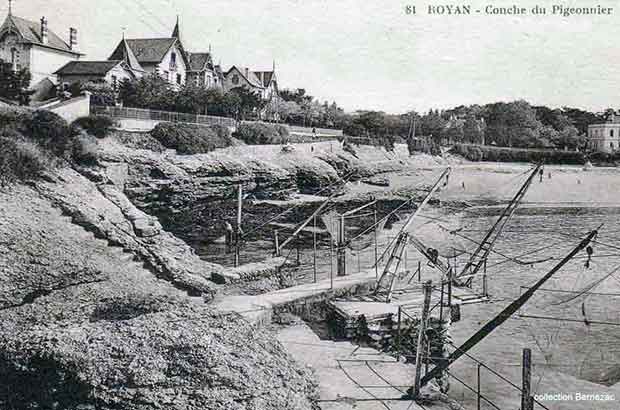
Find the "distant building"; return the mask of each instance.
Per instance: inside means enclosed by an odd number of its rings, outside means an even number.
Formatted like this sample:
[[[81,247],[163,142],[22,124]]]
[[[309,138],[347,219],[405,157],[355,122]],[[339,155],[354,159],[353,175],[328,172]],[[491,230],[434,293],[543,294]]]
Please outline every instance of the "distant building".
[[[617,152],[620,148],[620,116],[612,115],[605,124],[593,124],[588,126],[588,130],[587,149],[594,151],[610,153]]]
[[[27,69],[31,75],[31,88],[36,91],[31,100],[35,101],[45,99],[54,88],[57,83],[55,72],[70,61],[78,60],[82,56],[77,47],[77,30],[70,27],[67,33],[69,41],[67,42],[54,32],[48,28],[48,20],[43,16],[39,23],[14,16],[10,11],[0,29],[0,59],[12,64],[14,70]]]
[[[262,98],[269,101],[275,98],[279,98],[279,93],[276,73],[275,70],[275,62],[271,71],[252,71],[247,68],[239,68],[233,65],[224,75],[225,79],[225,83],[224,87],[225,91],[240,87],[245,87],[261,95]]]
[[[204,53],[187,52],[190,65],[187,76],[188,83],[197,86],[197,87],[223,89],[223,79],[218,74],[212,60],[211,51]]]
[[[130,68],[136,70],[142,70],[147,74],[157,74],[167,81],[176,88],[179,88],[186,83],[188,71],[190,67],[190,63],[180,38],[178,19],[171,37],[166,38],[122,39],[108,60],[118,61],[120,60],[125,61]]]
[[[59,83],[64,84],[72,84],[78,82],[84,83],[93,82],[105,82],[109,84],[116,90],[121,82],[126,79],[135,79],[140,75],[124,61],[120,60],[92,61],[80,61],[71,61],[54,73],[58,76]]]

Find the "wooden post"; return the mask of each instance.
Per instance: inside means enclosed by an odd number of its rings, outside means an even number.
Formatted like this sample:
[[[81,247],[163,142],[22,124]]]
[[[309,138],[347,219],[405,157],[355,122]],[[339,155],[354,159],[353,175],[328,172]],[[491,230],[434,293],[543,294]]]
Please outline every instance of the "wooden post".
[[[418,261],[418,282],[421,282],[421,261]]]
[[[533,410],[533,403],[531,395],[531,349],[525,348],[523,351],[523,357],[522,380],[522,399],[521,410]]]
[[[241,235],[242,231],[242,213],[243,189],[242,184],[238,185],[238,194],[237,215],[237,231],[238,237]]]
[[[482,364],[478,363],[477,368],[477,410],[481,410],[481,365]]]
[[[452,288],[453,276],[452,271],[451,269],[448,273],[448,306],[450,310],[450,311],[452,315]]]
[[[300,244],[298,239],[295,244],[296,244],[296,265],[299,266],[301,265],[300,260]]]
[[[333,238],[330,237],[329,260],[330,258],[330,289],[333,289],[333,243]]]
[[[444,300],[445,283],[442,279],[441,286],[440,305],[440,321],[443,321]]]
[[[280,231],[276,230],[274,232],[275,251],[275,256],[277,257],[281,256],[280,248],[279,243],[279,232]]]
[[[317,225],[316,216],[314,217],[313,244],[313,265],[314,279],[314,283],[318,282],[317,281],[317,234],[316,229],[317,231]]]
[[[414,399],[418,397],[420,392],[420,388],[422,365],[423,349],[427,318],[430,306],[430,302],[432,289],[432,282],[429,281],[424,284],[424,303],[419,325],[418,337],[416,351],[416,367],[414,388],[413,395]]]
[[[398,312],[397,343],[397,361],[400,361],[401,349],[402,351],[401,344],[401,328],[402,312],[402,308],[399,304],[398,308]]]
[[[345,220],[342,214],[339,219],[339,231],[337,249],[337,276],[346,276],[346,258],[345,235]]]
[[[485,297],[488,296],[487,277],[487,261],[485,258],[484,262],[483,279],[483,294]]]
[[[375,260],[374,262],[376,278],[377,280],[379,279],[378,268],[378,236],[377,215],[377,207],[375,203],[374,216],[374,227],[375,225],[374,234],[374,250]]]

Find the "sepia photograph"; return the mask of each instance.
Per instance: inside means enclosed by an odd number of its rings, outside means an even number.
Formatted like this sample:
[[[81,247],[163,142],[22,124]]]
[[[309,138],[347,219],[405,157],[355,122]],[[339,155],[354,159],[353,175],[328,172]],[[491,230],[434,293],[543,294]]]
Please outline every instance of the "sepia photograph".
[[[0,0],[0,410],[620,410],[620,4],[615,0],[508,0],[459,2],[391,0]]]

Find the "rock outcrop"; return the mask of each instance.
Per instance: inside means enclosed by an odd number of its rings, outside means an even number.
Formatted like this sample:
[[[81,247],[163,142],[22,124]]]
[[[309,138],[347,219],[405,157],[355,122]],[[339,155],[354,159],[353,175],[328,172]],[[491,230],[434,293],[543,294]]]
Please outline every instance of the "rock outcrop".
[[[0,192],[0,380],[0,408],[8,410],[31,408],[66,410],[190,410],[313,409],[313,398],[317,397],[317,387],[310,372],[294,363],[269,330],[253,326],[236,313],[219,313],[201,297],[191,297],[175,282],[189,280],[194,273],[198,282],[205,278],[192,271],[185,258],[191,258],[191,251],[149,221],[149,217],[132,207],[121,193],[106,185],[100,186],[87,180],[72,170],[65,169],[47,177],[51,182],[37,182],[34,187],[16,186],[8,192]],[[158,265],[163,275],[147,268],[149,264]],[[138,235],[144,225],[155,230]],[[173,281],[162,272],[176,273]],[[206,266],[196,258],[196,269]],[[144,255],[146,264],[135,258]]]
[[[215,291],[211,278],[212,273],[219,271],[223,267],[201,260],[187,244],[162,228],[156,218],[146,214],[133,205],[125,195],[103,175],[90,170],[91,176],[98,183],[87,179],[79,173],[69,168],[63,168],[47,174],[46,180],[33,183],[36,190],[60,209],[77,224],[113,245],[132,253],[142,260],[151,271],[160,278],[168,281],[175,286],[192,294],[201,294],[207,299],[211,299]]]

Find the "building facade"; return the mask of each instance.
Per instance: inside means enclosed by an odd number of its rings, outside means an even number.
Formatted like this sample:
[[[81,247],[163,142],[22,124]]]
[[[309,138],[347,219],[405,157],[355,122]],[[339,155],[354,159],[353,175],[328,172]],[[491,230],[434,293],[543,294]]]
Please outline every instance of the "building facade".
[[[55,73],[58,78],[59,84],[65,84],[69,85],[78,82],[82,83],[95,82],[105,82],[109,84],[116,90],[121,82],[127,79],[132,80],[138,78],[138,74],[133,70],[123,61],[116,60],[100,61],[80,61],[69,62]]]
[[[31,88],[36,91],[32,99],[36,101],[45,97],[46,92],[57,83],[56,71],[69,62],[79,60],[82,55],[77,49],[77,31],[73,28],[69,28],[67,35],[69,41],[67,42],[49,28],[47,19],[43,17],[39,23],[18,17],[9,13],[0,29],[0,59],[10,63],[15,70],[27,69],[31,75]]]
[[[252,71],[248,68],[239,68],[233,65],[224,75],[225,80],[224,87],[224,91],[229,91],[235,88],[244,87],[259,94],[265,100],[270,101],[279,98],[277,79],[275,71],[275,63],[272,71]]]
[[[620,149],[620,116],[613,115],[606,123],[600,124],[593,124],[588,126],[588,132],[587,149],[600,152],[613,153]]]
[[[220,77],[216,71],[216,66],[213,64],[211,52],[210,51],[206,53],[200,53],[188,52],[189,68],[187,75],[188,84],[192,84],[198,87],[210,89],[223,89],[223,84]]]

